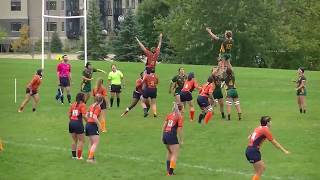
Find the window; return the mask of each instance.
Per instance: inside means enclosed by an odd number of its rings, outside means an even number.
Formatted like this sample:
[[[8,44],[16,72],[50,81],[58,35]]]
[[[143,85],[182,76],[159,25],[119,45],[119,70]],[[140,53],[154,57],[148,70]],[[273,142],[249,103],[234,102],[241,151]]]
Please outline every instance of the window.
[[[108,25],[107,29],[110,31],[111,31],[111,27],[112,29],[111,25],[112,27],[111,20],[108,20]]]
[[[132,8],[135,9],[135,0],[132,0]]]
[[[12,23],[11,24],[11,31],[13,32],[17,32],[21,29],[22,25],[22,23],[18,22],[14,22]]]
[[[55,22],[47,22],[47,31],[57,31],[57,23]]]
[[[46,10],[56,10],[57,3],[55,2],[57,1],[52,1],[48,0],[50,1],[46,1]]]
[[[63,21],[61,24],[61,31],[65,32],[64,31],[65,27],[64,28],[65,24]]]
[[[129,9],[129,0],[126,0],[126,5],[125,3],[127,9],[128,7]]]
[[[11,0],[11,11],[21,11],[21,0]]]
[[[139,5],[141,2],[142,4],[142,0],[138,0]]]
[[[64,1],[61,1],[61,10],[64,10]]]

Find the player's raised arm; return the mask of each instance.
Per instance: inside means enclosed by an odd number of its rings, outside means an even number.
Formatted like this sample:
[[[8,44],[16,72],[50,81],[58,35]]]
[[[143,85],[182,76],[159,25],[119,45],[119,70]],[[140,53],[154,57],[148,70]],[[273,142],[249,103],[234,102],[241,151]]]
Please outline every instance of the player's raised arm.
[[[163,34],[161,33],[160,32],[159,39],[159,40],[157,48],[160,49],[161,47]]]
[[[289,151],[284,148],[281,144],[274,139],[271,141],[270,141],[276,148],[280,149],[283,153],[287,154],[291,153]]]
[[[211,28],[208,28],[207,26],[206,30],[209,34],[213,40],[219,40],[219,37],[217,36],[213,33],[212,34]]]
[[[141,49],[145,52],[148,50],[146,48],[137,37],[135,37]]]

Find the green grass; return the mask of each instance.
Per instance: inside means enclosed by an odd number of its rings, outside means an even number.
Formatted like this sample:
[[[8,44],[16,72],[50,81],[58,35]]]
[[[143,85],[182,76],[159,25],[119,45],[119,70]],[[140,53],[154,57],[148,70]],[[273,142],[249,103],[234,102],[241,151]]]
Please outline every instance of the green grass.
[[[43,82],[40,91],[41,100],[37,112],[31,113],[31,104],[28,105],[23,113],[17,113],[17,109],[25,94],[25,87],[34,72],[40,65],[40,61],[2,59],[0,67],[1,75],[0,102],[0,137],[6,142],[5,151],[0,154],[0,179],[8,180],[25,179],[90,179],[154,179],[233,179],[249,179],[253,171],[251,166],[246,160],[244,153],[247,143],[247,136],[259,123],[259,117],[263,115],[269,115],[273,116],[272,129],[273,134],[277,140],[290,150],[291,154],[286,156],[267,142],[263,146],[262,151],[263,159],[267,166],[264,179],[320,179],[320,174],[317,169],[320,163],[319,118],[320,113],[318,96],[320,85],[320,72],[306,72],[308,91],[307,101],[308,109],[307,114],[301,116],[296,105],[295,84],[290,82],[296,78],[296,71],[246,68],[235,68],[236,76],[243,114],[242,122],[237,121],[234,108],[231,122],[222,121],[216,108],[216,114],[208,126],[202,126],[188,121],[187,114],[184,128],[185,144],[181,150],[177,166],[175,177],[165,177],[165,157],[166,151],[160,140],[162,121],[171,108],[173,99],[172,95],[168,95],[168,86],[171,77],[177,73],[178,65],[161,64],[157,66],[157,71],[160,77],[160,86],[158,92],[158,105],[159,117],[155,119],[151,117],[143,118],[140,106],[132,110],[126,118],[120,118],[120,114],[130,102],[135,79],[144,67],[142,63],[117,63],[125,76],[127,84],[122,94],[121,109],[113,108],[107,112],[107,117],[109,132],[101,135],[101,141],[96,154],[98,163],[94,165],[88,164],[83,161],[75,161],[70,158],[70,138],[68,132],[68,119],[67,115],[68,105],[62,105],[56,102],[54,98],[56,91],[56,61],[47,61]],[[71,61],[73,78],[72,91],[73,97],[79,91],[83,61]],[[187,72],[194,71],[199,82],[203,83],[208,77],[211,67],[183,65]],[[102,62],[93,62],[94,67],[110,71],[110,63]],[[14,103],[14,78],[17,78],[18,91],[17,104]],[[101,77],[106,78],[103,74],[95,73],[94,78]],[[84,154],[88,155],[86,147]]]

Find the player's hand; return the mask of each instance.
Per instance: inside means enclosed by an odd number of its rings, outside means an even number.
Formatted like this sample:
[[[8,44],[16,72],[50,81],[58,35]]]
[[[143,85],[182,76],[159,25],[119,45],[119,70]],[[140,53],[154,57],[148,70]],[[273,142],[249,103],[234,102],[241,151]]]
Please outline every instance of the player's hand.
[[[206,30],[207,31],[209,31],[207,32],[211,31],[211,28],[207,27]]]
[[[163,33],[161,31],[160,36],[161,39],[163,37]]]
[[[291,153],[290,152],[286,150],[283,152],[287,155]]]

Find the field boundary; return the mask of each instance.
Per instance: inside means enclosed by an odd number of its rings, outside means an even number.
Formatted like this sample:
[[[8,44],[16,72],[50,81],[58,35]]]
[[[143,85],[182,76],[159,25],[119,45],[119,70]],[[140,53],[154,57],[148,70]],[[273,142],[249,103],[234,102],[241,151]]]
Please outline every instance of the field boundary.
[[[179,161],[179,166],[198,169],[216,173],[225,174],[241,175],[242,176],[250,177],[252,176],[251,172],[250,174],[246,172],[242,171],[236,171],[228,169],[220,168],[216,169],[201,165],[196,165],[185,163]],[[39,148],[51,150],[65,151],[65,152],[69,151],[69,149],[62,147],[51,146],[39,144],[25,143],[20,143],[12,141],[2,141],[6,144],[24,147]],[[131,156],[118,155],[120,154],[107,153],[109,155],[101,154],[101,156],[106,157],[114,157],[116,158],[129,160],[136,161],[140,161],[152,163],[163,163],[161,162],[156,160],[143,158],[139,157]],[[277,176],[275,176],[263,175],[263,177],[271,179],[282,180],[288,179],[289,180],[301,180],[300,178],[292,177],[285,178]]]

